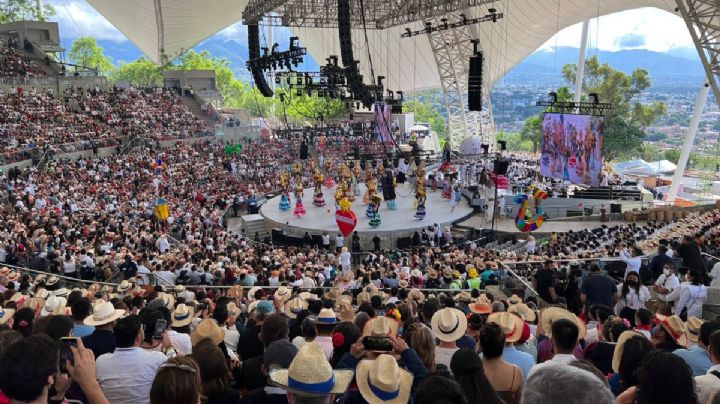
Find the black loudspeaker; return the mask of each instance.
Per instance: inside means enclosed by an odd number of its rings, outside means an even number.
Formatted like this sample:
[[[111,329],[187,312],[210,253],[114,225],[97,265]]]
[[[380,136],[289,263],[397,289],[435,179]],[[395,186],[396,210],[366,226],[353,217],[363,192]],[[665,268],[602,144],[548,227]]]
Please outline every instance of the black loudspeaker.
[[[271,232],[272,240],[273,244],[278,245],[282,245],[285,241],[284,231],[282,229],[274,228],[273,228]]]
[[[482,111],[482,99],[483,65],[483,56],[481,52],[475,56],[471,57],[469,61],[468,94],[468,107],[470,111]]]
[[[256,22],[248,25],[248,38],[249,60],[260,58],[259,24]],[[261,69],[255,66],[250,69],[253,80],[261,94],[266,97],[273,97],[273,91],[267,82]]]
[[[410,237],[399,237],[396,242],[398,250],[399,249],[410,249],[412,246],[412,238]]]
[[[621,210],[621,204],[610,204],[610,213],[614,214],[618,214],[622,213]]]
[[[351,26],[350,19],[350,4],[349,0],[338,0],[338,27],[342,64],[347,67],[355,63],[352,46]]]
[[[300,160],[307,160],[308,158],[308,147],[306,143],[305,142],[302,142],[301,146],[300,144]]]
[[[509,161],[496,161],[494,164],[495,169],[495,173],[498,175],[506,175],[508,170],[509,165]]]

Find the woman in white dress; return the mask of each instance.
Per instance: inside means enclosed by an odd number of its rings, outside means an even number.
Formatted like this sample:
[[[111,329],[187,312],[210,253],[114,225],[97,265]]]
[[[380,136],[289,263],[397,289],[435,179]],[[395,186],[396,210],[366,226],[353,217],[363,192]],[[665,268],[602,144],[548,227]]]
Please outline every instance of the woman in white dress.
[[[649,300],[651,296],[648,288],[641,284],[639,274],[633,271],[628,273],[622,287],[618,289],[619,300],[614,307],[614,311],[616,315],[628,320],[634,326],[635,316],[638,309],[645,307],[645,303]]]

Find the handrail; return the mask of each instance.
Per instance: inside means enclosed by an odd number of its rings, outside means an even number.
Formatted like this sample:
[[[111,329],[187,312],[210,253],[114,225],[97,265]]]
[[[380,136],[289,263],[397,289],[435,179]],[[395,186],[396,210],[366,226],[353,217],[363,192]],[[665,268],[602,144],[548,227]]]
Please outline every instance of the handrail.
[[[710,254],[704,252],[700,252],[702,253],[700,254],[714,259],[720,262],[720,258]]]
[[[504,263],[500,262],[500,266],[517,280],[524,285],[526,289],[530,291],[537,296],[539,296],[539,295],[535,289],[525,279],[510,268]]]

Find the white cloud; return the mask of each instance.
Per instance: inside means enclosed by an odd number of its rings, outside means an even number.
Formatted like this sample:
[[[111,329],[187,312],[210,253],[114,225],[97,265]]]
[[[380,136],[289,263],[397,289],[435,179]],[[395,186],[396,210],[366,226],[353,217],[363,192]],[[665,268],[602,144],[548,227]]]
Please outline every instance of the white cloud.
[[[645,42],[642,48],[659,52],[665,52],[672,48],[678,48],[693,47],[692,39],[683,20],[677,15],[655,8],[643,8],[602,16],[598,19],[590,19],[588,48],[612,51],[623,49],[621,38],[630,35],[644,38]],[[579,47],[579,40],[582,30],[582,24],[580,23],[562,30],[545,43],[540,49],[547,49],[556,46],[566,46]]]
[[[58,14],[52,18],[58,21],[61,33],[61,39],[73,39],[83,36],[92,36],[97,39],[121,42],[129,40],[97,11],[84,0],[49,0],[46,4],[52,4],[55,8]]]
[[[215,35],[219,36],[225,39],[238,41],[239,42],[247,38],[247,27],[240,22],[238,22],[220,31]]]

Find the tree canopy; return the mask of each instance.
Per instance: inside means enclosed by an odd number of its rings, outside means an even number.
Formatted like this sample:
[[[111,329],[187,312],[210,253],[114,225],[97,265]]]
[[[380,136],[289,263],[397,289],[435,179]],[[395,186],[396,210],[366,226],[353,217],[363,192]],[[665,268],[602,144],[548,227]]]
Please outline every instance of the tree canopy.
[[[25,20],[34,21],[45,21],[50,17],[55,15],[56,11],[52,5],[44,3],[39,11],[35,0],[4,0],[0,2],[0,23],[6,23]]]
[[[71,62],[77,65],[92,69],[97,68],[101,74],[111,74],[114,68],[113,64],[108,57],[104,54],[104,50],[97,42],[95,38],[86,36],[78,38],[73,42],[69,55]]]

